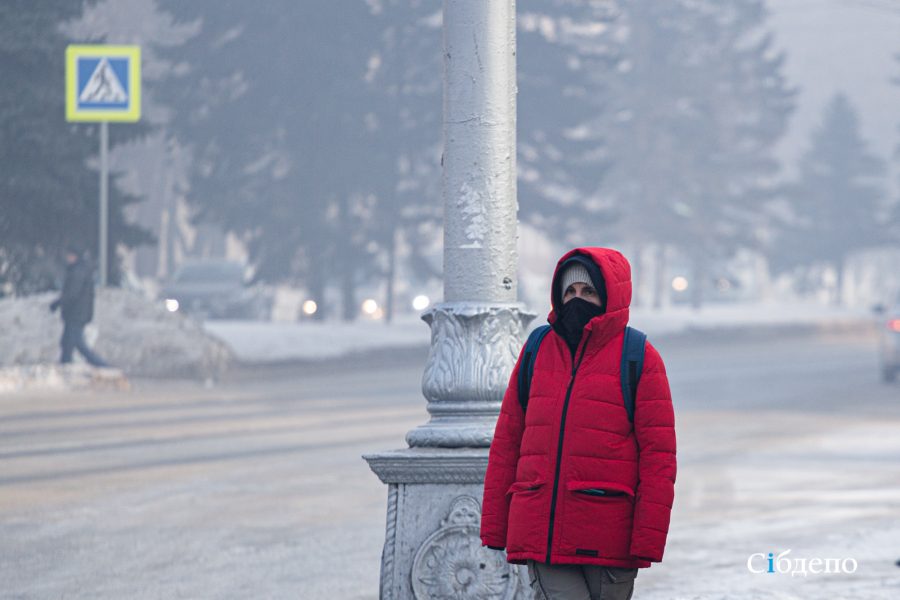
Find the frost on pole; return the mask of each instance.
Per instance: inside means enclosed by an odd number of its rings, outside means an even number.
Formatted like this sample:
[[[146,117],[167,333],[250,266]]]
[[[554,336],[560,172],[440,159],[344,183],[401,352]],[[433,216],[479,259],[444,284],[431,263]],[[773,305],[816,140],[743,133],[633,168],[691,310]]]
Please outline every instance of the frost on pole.
[[[515,5],[507,1],[474,2],[446,0],[444,13],[443,162],[443,189],[445,212],[444,269],[444,298],[446,302],[481,302],[511,304],[517,301],[516,276],[517,254],[515,130],[516,126],[515,42]]]

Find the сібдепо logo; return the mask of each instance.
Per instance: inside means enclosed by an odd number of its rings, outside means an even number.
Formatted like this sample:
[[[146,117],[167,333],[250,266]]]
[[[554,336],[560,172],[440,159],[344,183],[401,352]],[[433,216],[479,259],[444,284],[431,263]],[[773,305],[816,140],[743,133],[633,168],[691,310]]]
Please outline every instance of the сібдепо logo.
[[[767,553],[754,553],[747,559],[747,567],[750,572],[758,574],[763,573],[770,573],[789,574],[793,576],[803,576],[825,574],[848,574],[853,573],[857,570],[858,564],[855,558],[791,558],[787,556],[792,550],[788,549],[776,555],[772,552]]]

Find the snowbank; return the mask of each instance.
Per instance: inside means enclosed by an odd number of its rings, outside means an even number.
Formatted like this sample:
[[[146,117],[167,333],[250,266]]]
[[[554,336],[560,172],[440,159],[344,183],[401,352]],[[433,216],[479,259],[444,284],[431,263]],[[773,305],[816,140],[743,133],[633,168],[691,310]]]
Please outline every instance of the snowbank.
[[[241,321],[208,321],[204,324],[206,331],[225,341],[233,350],[238,359],[247,363],[259,363],[332,358],[358,352],[413,347],[426,347],[430,341],[430,328],[414,314],[396,319],[390,326],[381,321],[363,320],[350,323],[340,322],[306,322],[296,323]]]
[[[752,303],[709,304],[696,311],[688,306],[672,306],[659,310],[644,308],[631,308],[630,324],[654,336],[659,336],[691,332],[705,332],[775,328],[806,328],[843,330],[863,326],[870,326],[873,320],[872,315],[861,310],[838,307],[811,302],[803,303],[775,303],[760,302]]]
[[[106,289],[97,291],[94,322],[87,327],[85,338],[103,358],[129,375],[157,377],[215,377],[224,371],[233,356],[225,344],[206,333],[200,325],[182,315],[170,313],[163,307],[127,290]],[[62,323],[58,313],[50,313],[48,306],[56,296],[52,293],[0,300],[0,330],[3,342],[0,346],[0,366],[16,366],[57,363],[59,357],[59,341],[62,331]]]
[[[404,315],[388,326],[382,321],[362,320],[350,323],[338,322],[277,323],[244,321],[209,321],[204,325],[206,330],[227,343],[241,362],[260,363],[331,358],[358,352],[427,346],[430,341],[430,328],[415,315]],[[682,333],[762,330],[766,328],[849,329],[871,325],[872,318],[863,312],[813,304],[756,304],[709,305],[697,311],[687,307],[672,307],[657,311],[638,308],[631,311],[631,324],[654,338]],[[546,323],[546,312],[542,312],[532,321],[531,328]]]

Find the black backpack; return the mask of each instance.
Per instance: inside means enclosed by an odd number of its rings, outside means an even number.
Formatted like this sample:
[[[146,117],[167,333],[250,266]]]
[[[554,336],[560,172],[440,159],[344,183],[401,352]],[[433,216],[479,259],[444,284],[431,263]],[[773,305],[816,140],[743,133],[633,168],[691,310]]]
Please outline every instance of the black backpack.
[[[621,369],[621,383],[625,407],[630,422],[633,422],[637,389],[642,371],[644,358],[646,335],[639,330],[630,327],[626,327],[624,336]],[[526,412],[530,391],[530,386],[533,375],[535,359],[541,343],[551,328],[549,324],[535,329],[530,335],[526,343],[522,360],[518,373],[518,398],[524,412]]]

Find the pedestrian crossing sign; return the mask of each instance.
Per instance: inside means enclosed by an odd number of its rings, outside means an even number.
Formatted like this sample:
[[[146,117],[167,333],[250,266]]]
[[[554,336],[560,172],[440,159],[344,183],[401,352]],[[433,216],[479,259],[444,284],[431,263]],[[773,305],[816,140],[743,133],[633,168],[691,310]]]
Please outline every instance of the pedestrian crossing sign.
[[[134,122],[139,121],[141,108],[140,46],[94,45],[69,45],[66,50],[66,121],[95,122],[103,121]]]

